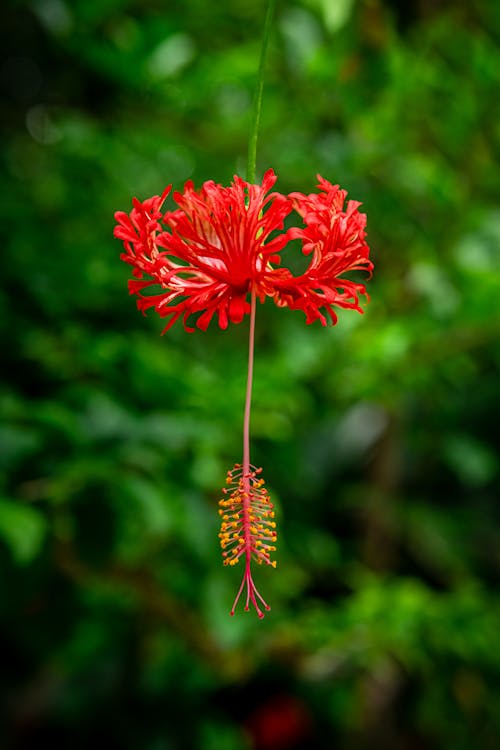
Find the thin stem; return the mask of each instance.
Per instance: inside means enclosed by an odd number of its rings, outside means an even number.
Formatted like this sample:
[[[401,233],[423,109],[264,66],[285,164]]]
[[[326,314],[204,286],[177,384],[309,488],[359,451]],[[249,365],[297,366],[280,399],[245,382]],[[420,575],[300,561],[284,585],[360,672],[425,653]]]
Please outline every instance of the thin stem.
[[[251,183],[255,183],[256,173],[256,161],[258,130],[259,130],[262,100],[265,64],[269,37],[276,0],[269,0],[264,27],[258,73],[253,102],[253,112],[248,149],[247,172],[247,181]]]
[[[248,366],[247,381],[245,403],[243,434],[243,478],[248,477],[250,470],[250,419],[253,377],[254,349],[255,331],[256,303],[256,293],[252,289],[251,296],[251,305],[249,331]]]

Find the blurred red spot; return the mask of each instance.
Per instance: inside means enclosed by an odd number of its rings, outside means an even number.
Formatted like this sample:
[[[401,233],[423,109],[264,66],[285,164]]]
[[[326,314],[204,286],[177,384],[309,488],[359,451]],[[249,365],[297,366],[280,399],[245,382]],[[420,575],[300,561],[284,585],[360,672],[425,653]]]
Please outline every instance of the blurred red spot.
[[[307,738],[311,728],[311,718],[303,703],[293,696],[284,695],[272,696],[265,704],[256,709],[246,722],[247,729],[252,739],[254,750],[282,750],[295,747],[300,742]]]

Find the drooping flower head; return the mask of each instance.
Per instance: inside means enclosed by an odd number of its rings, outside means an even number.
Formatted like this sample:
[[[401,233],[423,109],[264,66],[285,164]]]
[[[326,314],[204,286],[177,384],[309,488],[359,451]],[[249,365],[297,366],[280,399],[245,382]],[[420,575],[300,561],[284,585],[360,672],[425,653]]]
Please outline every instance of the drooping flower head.
[[[358,211],[359,203],[350,200],[344,210],[346,192],[319,177],[321,193],[307,196],[297,192],[287,196],[270,191],[276,181],[274,171],[267,170],[261,185],[248,183],[238,176],[228,188],[207,180],[198,192],[191,181],[187,182],[183,193],[173,193],[178,209],[162,213],[161,208],[172,187],[167,187],[161,196],[155,196],[142,202],[135,199],[132,213],[116,212],[115,236],[123,241],[125,251],[120,257],[132,266],[134,278],[129,283],[129,293],[138,295],[137,307],[143,312],[152,307],[167,321],[166,331],[182,316],[186,331],[194,330],[188,323],[189,316],[196,316],[196,326],[205,331],[215,313],[221,328],[226,328],[229,322],[239,323],[250,310],[248,295],[252,290],[261,301],[270,296],[277,305],[305,311],[307,324],[317,320],[326,325],[326,312],[332,323],[336,322],[335,306],[361,310],[359,297],[366,294],[364,284],[342,277],[345,272],[357,270],[371,272],[372,266],[365,238],[366,216]],[[291,239],[302,239],[302,252],[311,259],[304,274],[295,277],[288,268],[280,267],[280,252]],[[306,226],[284,230],[284,221],[294,208]],[[143,292],[150,286],[160,286],[159,293],[148,295]]]
[[[366,218],[356,201],[346,201],[346,191],[318,176],[320,193],[284,195],[270,191],[277,179],[273,171],[268,169],[261,184],[251,184],[236,176],[229,188],[207,181],[198,192],[189,180],[181,193],[173,193],[178,209],[162,213],[162,206],[172,187],[167,187],[161,196],[154,196],[142,202],[134,199],[131,213],[117,212],[114,234],[125,244],[122,259],[133,267],[133,279],[129,281],[129,291],[138,296],[137,305],[142,312],[152,307],[167,321],[165,332],[181,317],[186,331],[194,331],[188,320],[193,319],[199,329],[206,330],[214,315],[224,330],[229,322],[238,323],[250,312],[249,363],[244,423],[243,462],[229,471],[220,504],[221,526],[220,538],[224,564],[233,566],[242,559],[246,562],[243,578],[231,611],[232,615],[245,586],[245,611],[252,604],[260,617],[270,608],[257,590],[250,569],[251,561],[276,567],[276,562],[270,558],[275,549],[276,535],[273,507],[259,469],[250,463],[249,426],[256,300],[272,299],[278,306],[303,311],[308,324],[318,320],[324,325],[337,322],[336,307],[361,311],[360,297],[367,296],[364,284],[344,276],[349,271],[372,271],[365,231]],[[309,260],[306,270],[297,276],[281,265],[280,253],[290,240],[301,240],[303,253]],[[285,229],[285,220],[293,211],[302,225]],[[145,293],[152,285],[160,288],[155,294]]]

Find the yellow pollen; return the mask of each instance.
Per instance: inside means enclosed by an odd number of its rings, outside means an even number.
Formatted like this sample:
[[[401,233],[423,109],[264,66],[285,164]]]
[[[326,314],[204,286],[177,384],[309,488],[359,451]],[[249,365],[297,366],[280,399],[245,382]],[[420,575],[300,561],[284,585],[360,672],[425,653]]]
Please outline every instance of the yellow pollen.
[[[249,474],[244,477],[241,465],[236,465],[226,476],[226,486],[222,491],[223,496],[219,501],[219,513],[221,520],[221,526],[219,536],[224,565],[235,566],[239,561],[240,557],[251,558],[260,565],[264,563],[275,566],[275,562],[270,560],[270,554],[276,550],[275,546],[268,543],[276,540],[275,522],[270,520],[275,516],[270,496],[264,487],[265,481],[260,475],[262,470],[251,466]]]

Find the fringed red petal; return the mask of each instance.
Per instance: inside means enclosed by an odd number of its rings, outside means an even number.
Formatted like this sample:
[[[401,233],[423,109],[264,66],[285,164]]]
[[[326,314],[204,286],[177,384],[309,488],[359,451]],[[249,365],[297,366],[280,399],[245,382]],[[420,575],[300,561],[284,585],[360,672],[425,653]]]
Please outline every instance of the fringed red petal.
[[[161,317],[169,319],[165,331],[181,317],[187,331],[195,330],[187,323],[192,315],[196,318],[196,327],[205,331],[216,313],[219,328],[225,329],[229,323],[240,323],[250,310],[247,297],[252,290],[261,302],[269,295],[278,306],[304,311],[308,325],[318,320],[322,325],[337,323],[335,306],[361,311],[360,298],[368,299],[364,284],[346,277],[346,273],[362,271],[370,275],[373,267],[365,239],[366,216],[359,211],[360,202],[352,200],[346,202],[347,192],[318,175],[318,192],[307,195],[296,192],[286,196],[276,192],[270,193],[277,179],[272,169],[265,173],[261,184],[250,184],[236,175],[228,188],[207,180],[198,192],[191,181],[186,182],[183,192],[173,193],[178,209],[162,213],[162,206],[171,188],[142,202],[134,198],[131,213],[116,212],[115,236],[123,242],[125,252],[120,257],[133,268],[134,279],[129,284],[130,293],[139,295],[138,307],[143,311],[153,307]],[[303,254],[309,257],[308,267],[302,275],[294,276],[288,268],[280,267],[280,253],[290,240],[301,240]],[[302,219],[303,226],[284,229],[285,220],[293,208]],[[156,284],[162,291],[152,296],[142,295],[143,290]]]

